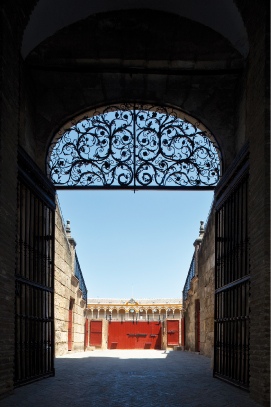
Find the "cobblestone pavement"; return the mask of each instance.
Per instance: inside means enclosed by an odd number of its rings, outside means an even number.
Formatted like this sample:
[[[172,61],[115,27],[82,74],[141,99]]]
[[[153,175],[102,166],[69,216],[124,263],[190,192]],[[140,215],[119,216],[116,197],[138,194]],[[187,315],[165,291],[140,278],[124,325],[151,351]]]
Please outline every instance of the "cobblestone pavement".
[[[210,368],[210,360],[200,355],[178,351],[171,352],[147,350],[106,350],[65,355],[56,359],[56,376],[16,389],[14,394],[0,402],[1,407],[55,407],[59,406],[118,407],[173,407],[177,406],[188,407],[256,407],[260,406],[249,398],[249,394],[219,380],[212,378],[212,372]]]

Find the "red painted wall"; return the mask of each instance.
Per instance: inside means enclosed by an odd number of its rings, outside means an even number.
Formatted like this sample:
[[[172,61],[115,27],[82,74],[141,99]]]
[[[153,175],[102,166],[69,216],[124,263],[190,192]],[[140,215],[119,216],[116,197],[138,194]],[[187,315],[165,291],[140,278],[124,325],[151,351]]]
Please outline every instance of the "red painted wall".
[[[114,321],[109,323],[108,346],[109,349],[161,349],[161,323],[154,321],[146,322],[126,321],[120,322]]]

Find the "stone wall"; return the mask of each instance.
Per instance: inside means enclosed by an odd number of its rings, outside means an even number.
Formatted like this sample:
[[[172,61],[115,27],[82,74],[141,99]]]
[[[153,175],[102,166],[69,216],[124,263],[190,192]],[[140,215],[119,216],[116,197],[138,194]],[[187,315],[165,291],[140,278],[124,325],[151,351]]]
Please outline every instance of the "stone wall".
[[[214,345],[214,282],[215,260],[215,217],[214,210],[212,210],[207,223],[203,239],[198,249],[198,244],[195,249],[196,253],[196,275],[191,281],[190,289],[187,296],[184,306],[185,330],[185,350],[193,351],[193,352],[197,351],[197,315],[196,302],[200,300],[200,353],[205,356],[210,357],[212,356],[212,349]]]
[[[75,246],[75,240],[67,237],[59,206],[57,205],[56,211],[55,232],[55,356],[59,356],[68,353],[68,336],[69,310],[70,300],[73,300],[72,315],[72,351],[77,352],[84,351],[86,303],[82,297],[82,292],[79,288],[79,280],[74,276]]]
[[[19,55],[17,47],[17,30],[13,28],[19,23],[16,18],[15,5],[11,2],[0,14],[0,129],[0,239],[0,316],[1,324],[0,347],[0,399],[2,394],[6,395],[13,391],[15,336],[14,314],[15,282],[14,271],[16,267],[16,231],[17,209],[17,159],[18,125],[19,89]]]

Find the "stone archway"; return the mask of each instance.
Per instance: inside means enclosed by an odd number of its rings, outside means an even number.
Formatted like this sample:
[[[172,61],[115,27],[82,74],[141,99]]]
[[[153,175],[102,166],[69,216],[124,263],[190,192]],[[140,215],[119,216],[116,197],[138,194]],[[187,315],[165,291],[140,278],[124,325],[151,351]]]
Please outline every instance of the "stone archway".
[[[268,6],[248,0],[245,7],[243,0],[235,0],[247,29],[250,43],[250,52],[246,60],[246,69],[242,72],[243,60],[238,66],[238,57],[233,61],[223,55],[221,46],[218,53],[203,42],[198,46],[208,54],[209,50],[214,57],[211,65],[201,52],[201,57],[178,65],[179,61],[173,60],[166,63],[162,53],[158,53],[159,69],[153,59],[145,65],[137,63],[136,70],[133,63],[125,67],[109,65],[103,60],[98,70],[73,66],[71,70],[65,66],[51,66],[52,59],[46,57],[37,68],[28,61],[19,63],[20,38],[31,9],[37,1],[11,3],[5,2],[2,10],[3,46],[1,51],[1,160],[1,221],[3,237],[1,241],[1,261],[4,266],[4,283],[1,287],[1,309],[8,323],[0,344],[7,361],[4,377],[4,391],[10,391],[13,387],[12,375],[14,331],[14,310],[11,306],[14,288],[14,273],[16,253],[15,242],[16,224],[17,152],[18,143],[29,153],[45,174],[45,156],[49,142],[59,125],[66,122],[75,112],[79,113],[97,104],[103,105],[115,100],[145,100],[155,103],[162,101],[192,112],[215,134],[220,133],[222,142],[220,143],[226,170],[237,156],[245,140],[250,141],[250,181],[248,211],[249,227],[251,231],[251,271],[254,284],[251,289],[251,300],[254,305],[252,311],[251,328],[255,334],[251,343],[253,350],[251,369],[251,388],[253,396],[259,400],[268,400],[267,391],[269,381],[266,372],[269,364],[262,358],[267,341],[269,327],[264,324],[268,308],[269,238],[269,195],[268,121],[265,114],[269,104],[266,92],[269,74],[267,45],[268,31]],[[265,332],[261,336],[257,334],[261,328]],[[238,67],[239,72],[233,71],[232,67]],[[79,83],[82,91],[77,93]],[[205,73],[207,64],[209,73]],[[193,74],[187,70],[196,70]],[[166,44],[171,44],[167,37]],[[215,65],[217,70],[211,72]]]

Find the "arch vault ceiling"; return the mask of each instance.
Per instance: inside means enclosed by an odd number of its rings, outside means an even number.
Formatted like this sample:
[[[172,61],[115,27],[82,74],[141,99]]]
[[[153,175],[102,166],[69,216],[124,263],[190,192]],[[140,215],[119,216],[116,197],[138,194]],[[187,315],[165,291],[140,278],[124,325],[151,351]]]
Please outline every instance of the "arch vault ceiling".
[[[227,39],[243,56],[247,56],[249,48],[247,34],[240,14],[233,0],[181,0],[120,0],[116,1],[108,0],[94,0],[90,1],[82,0],[40,0],[37,4],[30,18],[29,23],[25,31],[22,44],[22,54],[24,58],[41,42],[64,27],[97,13],[120,10],[139,9],[149,9],[169,12],[189,19],[200,23],[216,31]]]

